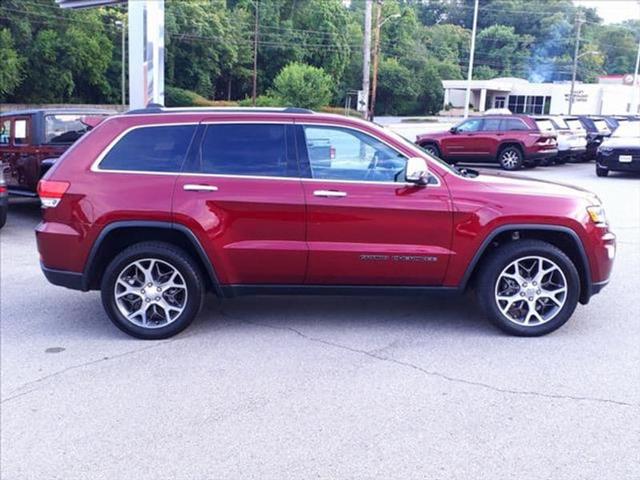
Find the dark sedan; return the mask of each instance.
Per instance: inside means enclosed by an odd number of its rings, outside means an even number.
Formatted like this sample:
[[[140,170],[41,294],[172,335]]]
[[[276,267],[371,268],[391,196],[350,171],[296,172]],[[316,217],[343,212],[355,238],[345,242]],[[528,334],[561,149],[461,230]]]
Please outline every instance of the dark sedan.
[[[610,171],[633,172],[640,173],[640,122],[624,122],[616,129],[610,137],[604,139],[597,151],[596,166],[596,174],[601,177],[607,176]]]

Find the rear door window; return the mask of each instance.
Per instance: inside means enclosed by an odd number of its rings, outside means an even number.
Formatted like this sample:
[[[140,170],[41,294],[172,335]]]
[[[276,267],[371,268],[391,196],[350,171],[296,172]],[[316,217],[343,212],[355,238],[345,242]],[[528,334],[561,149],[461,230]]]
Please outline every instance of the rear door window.
[[[508,131],[525,131],[530,129],[522,120],[516,118],[514,119],[507,119],[503,120],[503,130]]]
[[[13,125],[13,133],[14,145],[27,145],[29,136],[29,123],[27,119],[22,118],[14,120]]]
[[[106,170],[150,172],[179,172],[197,126],[193,125],[175,125],[173,126],[153,126],[137,128],[125,134],[107,153],[99,164],[100,169]]]
[[[196,167],[196,172],[221,175],[275,177],[298,177],[297,163],[294,152],[287,146],[287,129],[285,124],[208,124],[206,128],[200,150],[200,155]]]

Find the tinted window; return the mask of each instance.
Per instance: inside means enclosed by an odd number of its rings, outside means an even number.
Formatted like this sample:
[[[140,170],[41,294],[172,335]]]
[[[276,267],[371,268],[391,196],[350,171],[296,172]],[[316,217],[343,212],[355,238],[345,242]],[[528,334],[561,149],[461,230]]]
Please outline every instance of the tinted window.
[[[496,131],[500,130],[500,124],[501,120],[499,119],[485,119],[482,128],[483,131]]]
[[[179,171],[196,128],[195,124],[194,125],[144,127],[132,130],[116,143],[99,164],[101,169],[110,170],[143,171],[174,172]]]
[[[522,120],[518,119],[505,119],[504,121],[504,125],[503,129],[507,131],[519,131],[528,130],[529,128],[528,127]]]
[[[474,119],[461,123],[456,129],[460,132],[474,132],[480,130],[481,125],[482,123],[482,119]]]
[[[304,129],[307,151],[313,178],[358,181],[374,181],[385,182],[404,181],[404,177],[400,174],[406,166],[406,158],[390,147],[375,138],[356,130],[334,127],[306,126]]]
[[[297,176],[297,170],[293,162],[289,160],[284,124],[223,124],[207,126],[201,147],[201,153],[197,170],[204,173],[227,175],[260,176],[285,177]]]
[[[10,120],[4,120],[0,125],[0,144],[5,145],[9,144],[10,136]]]
[[[14,120],[14,145],[26,145],[28,142],[28,121],[25,119]]]

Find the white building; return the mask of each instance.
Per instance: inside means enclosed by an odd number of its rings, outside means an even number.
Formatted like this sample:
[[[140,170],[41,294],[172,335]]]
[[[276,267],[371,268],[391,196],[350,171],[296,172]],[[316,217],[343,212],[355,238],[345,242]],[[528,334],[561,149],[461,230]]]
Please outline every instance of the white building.
[[[482,112],[490,108],[508,108],[513,113],[540,114],[568,114],[571,82],[551,83],[531,83],[527,80],[516,78],[497,78],[489,80],[472,80],[470,102],[475,110]],[[575,83],[572,114],[605,115],[626,114],[633,113],[631,103],[636,104],[635,113],[640,113],[637,103],[640,98],[640,86],[636,86],[636,99],[633,98],[633,85],[616,82],[610,83],[606,81],[596,84]],[[449,105],[454,108],[464,108],[467,80],[443,80],[445,106]]]

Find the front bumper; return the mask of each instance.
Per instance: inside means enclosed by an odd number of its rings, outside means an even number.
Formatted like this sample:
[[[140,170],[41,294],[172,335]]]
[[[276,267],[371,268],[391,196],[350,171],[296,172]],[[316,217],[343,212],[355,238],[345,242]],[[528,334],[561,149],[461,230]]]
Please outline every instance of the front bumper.
[[[620,162],[619,159],[620,153],[614,152],[608,155],[603,155],[599,152],[596,158],[597,165],[610,171],[633,172],[640,172],[640,153],[632,155],[632,162]]]

